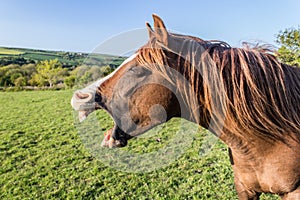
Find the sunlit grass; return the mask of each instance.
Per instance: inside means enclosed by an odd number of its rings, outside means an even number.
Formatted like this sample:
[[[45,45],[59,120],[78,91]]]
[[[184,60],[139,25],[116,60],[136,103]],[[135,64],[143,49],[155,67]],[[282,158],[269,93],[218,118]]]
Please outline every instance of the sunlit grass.
[[[20,55],[24,53],[24,52],[19,51],[11,49],[7,49],[7,48],[0,47],[0,54],[5,55]]]
[[[37,91],[33,92],[0,93],[0,184],[1,190],[0,199],[129,199],[237,199],[233,183],[233,175],[227,154],[227,147],[218,141],[207,156],[200,156],[199,152],[203,141],[203,131],[193,136],[191,144],[179,158],[166,167],[147,173],[138,173],[119,171],[106,165],[101,161],[96,159],[83,144],[80,135],[74,125],[73,112],[70,105],[71,91]],[[130,140],[128,146],[122,150],[138,153],[145,153],[153,151],[167,144],[176,128],[176,119],[170,122],[155,135],[151,134],[146,137]],[[111,128],[113,123],[108,115],[101,110],[91,116],[98,116],[102,128],[99,133]],[[278,198],[264,195],[262,199],[276,199]],[[95,143],[102,142],[96,140]]]

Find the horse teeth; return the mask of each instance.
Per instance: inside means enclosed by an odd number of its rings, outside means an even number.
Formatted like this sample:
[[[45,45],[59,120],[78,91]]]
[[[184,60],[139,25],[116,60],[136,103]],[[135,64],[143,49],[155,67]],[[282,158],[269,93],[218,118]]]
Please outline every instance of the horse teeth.
[[[86,115],[81,115],[83,116],[79,116],[79,122],[81,123],[82,122],[87,118]]]

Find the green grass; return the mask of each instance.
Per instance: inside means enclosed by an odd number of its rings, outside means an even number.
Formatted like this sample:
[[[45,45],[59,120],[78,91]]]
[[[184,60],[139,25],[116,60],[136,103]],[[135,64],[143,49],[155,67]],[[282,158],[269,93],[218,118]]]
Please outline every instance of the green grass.
[[[36,49],[20,48],[16,48],[0,47],[0,58],[23,58],[28,60],[41,61],[45,60],[58,59],[59,62],[69,65],[73,65],[77,66],[83,64],[89,64],[93,65],[94,64],[100,66],[111,65],[118,66],[124,61],[125,57],[120,57],[108,55],[91,53],[92,54],[83,53],[79,53],[71,52],[73,53],[70,53],[75,55],[75,57],[68,59],[65,54],[68,52],[58,51],[40,50]]]
[[[200,132],[192,137],[192,143],[183,155],[166,167],[147,173],[137,173],[120,171],[108,166],[101,161],[92,156],[88,148],[83,145],[83,137],[74,126],[73,112],[70,105],[71,91],[36,91],[34,92],[0,93],[0,186],[1,190],[0,199],[226,199],[237,199],[233,183],[233,176],[227,153],[227,147],[220,142],[215,145],[210,153],[204,157],[199,155],[199,151],[202,144],[204,132]],[[172,133],[176,128],[176,120],[172,120],[156,135],[148,135],[148,137],[130,140],[128,147],[121,150],[140,154],[150,152],[167,145],[172,137]],[[97,116],[102,127],[99,134],[112,126],[112,121],[106,113],[99,111],[90,118]],[[277,197],[264,195],[262,199],[277,199]],[[101,141],[93,140],[97,145]],[[162,139],[158,143],[157,138]]]
[[[7,55],[5,56],[10,55],[15,56],[16,55],[20,55],[24,53],[25,52],[15,50],[13,49],[6,48],[0,47],[0,55]]]

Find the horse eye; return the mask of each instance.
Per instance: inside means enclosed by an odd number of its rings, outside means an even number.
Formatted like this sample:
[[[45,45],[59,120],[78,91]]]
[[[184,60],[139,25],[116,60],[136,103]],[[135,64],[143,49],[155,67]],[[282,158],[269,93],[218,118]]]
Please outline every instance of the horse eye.
[[[134,72],[136,72],[138,70],[136,66],[135,67],[131,67],[129,70],[129,71]]]
[[[151,74],[151,73],[150,71],[145,69],[145,68],[137,66],[133,66],[135,67],[132,67],[127,71],[133,73],[134,75],[139,77],[141,76],[145,76]]]
[[[135,66],[131,68],[130,67],[129,72],[135,73],[133,74],[138,75],[139,75],[143,73],[143,70],[140,68]]]

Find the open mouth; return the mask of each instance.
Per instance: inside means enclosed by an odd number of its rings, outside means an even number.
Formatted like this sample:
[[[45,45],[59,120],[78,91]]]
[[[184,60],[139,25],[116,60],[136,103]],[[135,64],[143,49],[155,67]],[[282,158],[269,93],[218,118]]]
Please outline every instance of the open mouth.
[[[86,94],[78,92],[74,94],[74,95],[71,102],[73,108],[78,111],[78,116],[79,122],[83,122],[88,116],[90,114],[96,110],[98,109],[102,109],[104,110],[113,118],[112,116],[106,107],[97,101],[97,103],[94,98],[93,99],[91,94]],[[114,119],[114,127],[105,132],[103,141],[101,142],[101,146],[106,147],[112,148],[119,147],[123,147],[127,145],[127,140],[128,140],[133,137],[123,131],[117,124]]]
[[[114,127],[110,129],[104,133],[104,138],[101,143],[101,146],[104,147],[114,148],[117,147],[124,147],[127,145],[127,141],[133,137],[126,133],[120,128],[119,127],[115,121],[114,123]],[[78,115],[79,121],[82,122],[87,118],[89,114],[90,114],[97,109],[89,109],[87,110],[79,110]],[[104,110],[109,114],[110,114],[106,109],[102,108],[100,108]]]

